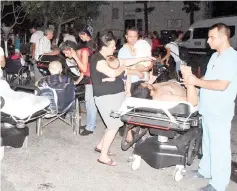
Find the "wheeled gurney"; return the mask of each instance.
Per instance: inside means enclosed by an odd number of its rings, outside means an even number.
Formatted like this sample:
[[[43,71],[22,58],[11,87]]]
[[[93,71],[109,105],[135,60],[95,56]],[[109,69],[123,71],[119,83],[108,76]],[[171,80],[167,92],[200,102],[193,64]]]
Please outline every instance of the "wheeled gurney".
[[[168,102],[136,98],[130,97],[125,100],[119,110],[111,113],[111,117],[120,117],[122,121],[126,124],[121,146],[123,150],[126,150],[135,144],[133,158],[132,169],[135,170],[140,166],[140,161],[141,157],[145,161],[152,167],[158,169],[177,165],[177,170],[175,176],[176,181],[180,180],[183,176],[180,172],[184,172],[184,168],[186,164],[191,165],[195,157],[198,153],[200,147],[202,132],[200,127],[201,125],[201,116],[198,114],[197,109],[187,102]],[[134,129],[133,140],[129,143],[126,142],[126,138],[129,130]],[[149,129],[150,134],[154,136],[144,139],[144,136]]]
[[[27,142],[27,138],[29,134],[29,129],[26,124],[31,121],[43,116],[47,113],[47,109],[50,103],[48,99],[44,97],[31,94],[27,93],[26,92],[33,92],[37,90],[36,87],[14,86],[11,89],[7,82],[3,80],[0,80],[0,89],[1,107],[0,111],[1,133],[1,159],[4,153],[4,146],[9,146],[17,148],[22,147],[24,143],[26,147]],[[16,89],[20,90],[25,92],[15,92]]]

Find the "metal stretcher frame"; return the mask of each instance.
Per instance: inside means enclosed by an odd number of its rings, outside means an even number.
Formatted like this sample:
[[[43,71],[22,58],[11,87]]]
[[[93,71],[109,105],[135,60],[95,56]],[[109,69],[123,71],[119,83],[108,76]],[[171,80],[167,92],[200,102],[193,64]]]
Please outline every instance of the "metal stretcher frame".
[[[126,125],[124,133],[122,140],[121,146],[123,150],[127,150],[129,148],[140,139],[147,133],[148,128],[157,129],[168,131],[180,131],[178,132],[187,131],[192,126],[199,126],[200,116],[197,111],[194,111],[194,108],[189,109],[190,105],[185,103],[180,103],[171,108],[167,109],[168,108],[163,108],[155,109],[155,106],[151,108],[145,107],[138,107],[143,104],[139,103],[138,106],[131,106],[135,103],[125,105],[127,108],[127,112],[123,111],[113,112],[110,115],[114,117],[119,116]],[[126,139],[128,131],[135,127],[136,127],[136,131],[135,131],[133,136],[134,138],[131,142],[127,143]],[[146,100],[140,99],[141,101],[146,101],[143,103],[152,103],[153,100]],[[132,101],[134,100],[140,100],[136,98],[128,98]],[[179,110],[183,110],[180,112],[179,114]]]
[[[14,125],[17,125],[18,128],[21,128],[21,125],[24,126],[26,122],[27,123],[45,115],[47,112],[47,110],[48,106],[30,115],[24,119],[19,119],[18,117],[7,114],[1,111],[1,121]],[[15,91],[23,91],[28,93],[32,93],[36,95],[39,95],[40,91],[37,87],[33,86],[29,86],[15,85],[10,85],[11,89],[13,89]]]

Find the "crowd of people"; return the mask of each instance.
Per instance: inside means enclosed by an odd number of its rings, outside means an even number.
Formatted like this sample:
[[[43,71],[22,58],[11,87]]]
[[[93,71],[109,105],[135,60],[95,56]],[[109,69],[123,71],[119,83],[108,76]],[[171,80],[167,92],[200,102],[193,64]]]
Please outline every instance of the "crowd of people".
[[[100,155],[97,162],[111,166],[117,165],[117,163],[111,159],[110,147],[120,127],[124,125],[120,119],[110,117],[110,113],[119,109],[123,101],[130,96],[138,98],[171,101],[185,101],[190,102],[193,106],[199,105],[199,113],[202,114],[202,121],[203,135],[202,144],[203,156],[199,165],[199,169],[195,174],[199,177],[210,179],[209,184],[200,189],[204,191],[224,191],[229,183],[231,167],[230,131],[231,125],[231,121],[234,115],[234,102],[237,91],[237,68],[235,65],[237,58],[237,52],[229,45],[230,29],[224,24],[220,23],[210,27],[208,35],[208,42],[211,48],[217,51],[212,56],[209,62],[205,76],[199,79],[193,74],[190,67],[182,64],[179,55],[179,44],[182,39],[182,32],[173,34],[171,38],[171,42],[164,46],[161,46],[157,37],[157,33],[153,33],[152,38],[144,37],[139,37],[138,31],[134,28],[127,28],[125,35],[126,42],[118,52],[117,59],[114,55],[116,48],[116,40],[113,35],[109,34],[103,36],[97,41],[93,40],[92,36],[87,30],[83,30],[78,33],[80,39],[85,43],[78,45],[76,39],[70,32],[64,35],[64,40],[59,47],[52,47],[51,42],[53,35],[53,29],[46,29],[42,32],[34,28],[32,30],[33,33],[30,40],[31,44],[31,55],[37,61],[50,61],[49,68],[52,79],[59,81],[64,79],[62,74],[64,66],[67,65],[68,59],[74,61],[79,70],[80,78],[72,83],[79,84],[83,79],[87,79],[85,84],[86,120],[86,125],[84,130],[80,135],[85,136],[92,134],[96,128],[96,121],[97,111],[99,112],[105,124],[106,128],[104,135],[94,149],[101,154]],[[171,81],[160,83],[155,83],[157,76],[153,73],[155,63],[161,66],[169,67],[172,57],[176,64],[175,69],[177,73],[181,70],[183,83]],[[46,82],[50,84],[50,77],[37,76],[37,85],[41,85]],[[2,48],[0,49],[1,63],[1,69],[5,66],[4,54]],[[131,141],[133,137],[131,130],[127,138],[127,142]],[[197,94],[196,87],[200,88],[200,95]],[[35,72],[38,70],[35,66]]]

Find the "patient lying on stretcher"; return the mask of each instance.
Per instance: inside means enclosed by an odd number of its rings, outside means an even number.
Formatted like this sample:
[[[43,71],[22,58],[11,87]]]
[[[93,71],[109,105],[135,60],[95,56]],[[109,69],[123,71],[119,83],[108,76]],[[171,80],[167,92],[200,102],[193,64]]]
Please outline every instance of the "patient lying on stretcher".
[[[181,84],[177,82],[170,81],[166,82],[165,82],[153,84],[140,83],[142,84],[138,85],[136,93],[131,97],[135,97],[142,98],[157,100],[162,101],[178,101],[176,102],[182,101],[186,101],[190,103],[195,107],[198,103],[198,99],[196,87],[192,85],[185,84],[185,88],[181,86]],[[190,75],[192,75],[191,67],[181,65],[181,71],[183,80],[184,79],[188,77]],[[130,130],[128,133],[126,140],[127,142],[131,142],[133,139],[132,131]]]
[[[185,101],[190,102],[193,106],[197,105],[197,94],[196,89],[194,86],[186,85],[185,89],[179,82],[178,82],[171,81],[165,82],[153,84],[141,83],[139,86],[139,83],[137,89],[135,92],[132,96],[133,97],[143,98],[156,100],[165,101]],[[186,66],[182,66],[181,73],[182,71],[183,76],[188,76],[186,75],[191,74],[191,68]]]

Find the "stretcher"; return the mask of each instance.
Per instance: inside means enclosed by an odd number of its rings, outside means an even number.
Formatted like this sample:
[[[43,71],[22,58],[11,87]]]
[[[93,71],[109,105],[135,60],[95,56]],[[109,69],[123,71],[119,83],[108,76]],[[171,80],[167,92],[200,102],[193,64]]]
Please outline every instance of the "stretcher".
[[[121,146],[123,150],[127,150],[133,145],[135,145],[132,160],[133,158],[132,169],[135,170],[140,166],[141,157],[145,161],[152,167],[158,169],[176,165],[178,170],[175,174],[174,178],[177,182],[183,177],[184,167],[187,165],[191,165],[194,159],[198,154],[201,143],[201,138],[202,134],[201,127],[201,117],[198,113],[198,108],[193,106],[189,103],[184,101],[182,102],[170,102],[137,98],[130,97],[125,99],[119,110],[111,113],[111,117],[119,117],[126,124]],[[133,140],[129,144],[126,140],[129,129],[133,131]],[[145,139],[144,136],[149,131],[152,136]]]
[[[29,134],[29,130],[25,123],[31,121],[43,116],[47,113],[47,109],[50,103],[50,101],[46,98],[28,93],[31,92],[37,91],[36,87],[28,87],[17,85],[11,88],[7,82],[3,80],[0,80],[0,102],[1,107],[0,109],[1,131],[1,149],[4,146],[11,146],[17,148],[22,147],[24,143],[27,146],[27,138]],[[21,92],[13,91],[17,89],[23,90],[27,92]]]

